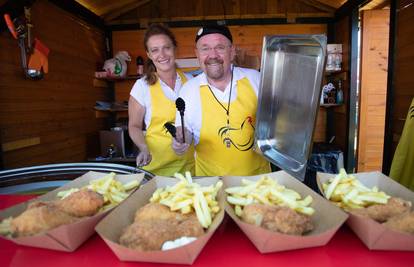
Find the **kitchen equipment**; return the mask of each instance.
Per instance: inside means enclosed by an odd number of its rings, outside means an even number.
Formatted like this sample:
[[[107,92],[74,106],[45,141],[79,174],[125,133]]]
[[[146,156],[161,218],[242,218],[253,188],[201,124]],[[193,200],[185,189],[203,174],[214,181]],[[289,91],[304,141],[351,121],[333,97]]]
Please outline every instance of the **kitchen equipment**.
[[[257,152],[262,154],[266,159],[284,170],[299,180],[304,181],[308,157],[311,150],[313,133],[320,101],[322,77],[324,70],[326,51],[326,35],[288,35],[278,36],[264,36],[261,66],[261,80],[258,101],[258,107],[256,121],[255,143]]]
[[[0,194],[28,193],[26,194],[48,191],[50,191],[65,184],[89,171],[106,172],[114,172],[118,174],[124,174],[145,173],[143,184],[153,178],[154,174],[142,169],[125,165],[99,162],[100,163],[82,162],[78,163],[65,163],[41,165],[5,170],[0,170]]]
[[[112,131],[103,130],[99,131],[101,150],[101,156],[110,158],[121,157],[123,158],[126,157],[125,148],[125,132],[121,129],[119,130],[110,130]]]
[[[22,67],[27,78],[34,80],[39,80],[43,78],[43,71],[30,68],[28,68],[27,60],[26,39],[28,33],[25,20],[18,18],[14,18],[13,22],[8,14],[4,14],[4,18],[9,30],[14,38],[18,40],[18,44],[20,49]]]

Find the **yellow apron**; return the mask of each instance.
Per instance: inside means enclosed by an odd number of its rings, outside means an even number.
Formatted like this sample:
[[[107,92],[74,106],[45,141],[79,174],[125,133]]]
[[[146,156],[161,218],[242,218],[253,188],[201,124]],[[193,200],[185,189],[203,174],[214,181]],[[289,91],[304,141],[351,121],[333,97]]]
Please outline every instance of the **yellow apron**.
[[[194,174],[194,149],[192,145],[185,155],[180,156],[176,155],[171,146],[172,144],[172,138],[163,125],[167,122],[175,123],[176,108],[175,101],[172,101],[165,96],[158,80],[154,85],[150,86],[151,104],[151,120],[147,128],[146,136],[145,137],[147,145],[152,156],[152,159],[149,165],[142,168],[157,175],[170,176],[177,172],[182,173],[189,170],[193,176]],[[183,73],[177,70],[178,75],[180,75],[183,85],[187,80]]]
[[[401,184],[414,191],[414,99],[413,99],[407,115],[402,134],[395,152],[392,163],[390,172],[390,176],[395,180]]]
[[[228,103],[221,102],[222,107],[215,98],[207,85],[200,86],[201,107],[202,121],[200,132],[200,140],[198,145],[196,145],[196,176],[253,175],[270,172],[270,164],[262,157],[253,151],[254,137],[254,129],[257,105],[257,97],[254,92],[250,83],[246,77],[236,82],[237,98],[230,103],[229,121],[231,130],[227,130],[227,119],[226,110]]]

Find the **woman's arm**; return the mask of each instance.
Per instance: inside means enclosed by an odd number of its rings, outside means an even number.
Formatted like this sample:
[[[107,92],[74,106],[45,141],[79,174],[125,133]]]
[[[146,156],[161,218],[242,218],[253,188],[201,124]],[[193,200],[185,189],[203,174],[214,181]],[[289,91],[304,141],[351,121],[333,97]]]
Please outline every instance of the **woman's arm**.
[[[128,107],[129,122],[128,123],[129,134],[134,143],[136,144],[139,150],[139,153],[136,160],[137,166],[143,166],[148,165],[151,161],[151,155],[148,149],[143,131],[144,123],[145,108],[136,100],[131,96],[130,97]]]

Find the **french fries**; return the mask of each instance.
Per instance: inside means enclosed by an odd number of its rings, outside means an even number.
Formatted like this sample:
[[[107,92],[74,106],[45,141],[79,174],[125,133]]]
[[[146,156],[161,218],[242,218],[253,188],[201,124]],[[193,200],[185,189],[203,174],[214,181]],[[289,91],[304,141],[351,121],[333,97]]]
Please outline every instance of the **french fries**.
[[[12,237],[11,222],[13,218],[11,217],[7,217],[9,218],[6,218],[1,221],[0,222],[0,235],[2,235],[8,237]]]
[[[380,191],[377,187],[369,188],[364,185],[352,175],[348,175],[344,169],[341,169],[339,174],[322,185],[325,197],[336,205],[346,210],[353,209],[357,209],[367,207],[373,204],[386,204],[390,196],[384,192]]]
[[[130,195],[133,189],[135,189],[139,184],[137,180],[134,180],[123,184],[115,179],[116,173],[112,172],[99,179],[91,180],[88,185],[83,187],[94,191],[100,194],[104,197],[104,205],[102,210],[106,210],[111,208],[117,205]],[[59,198],[63,199],[67,197],[71,194],[80,190],[79,188],[70,188],[70,189],[63,191],[58,192],[57,195]]]
[[[180,181],[173,186],[168,186],[165,188],[158,188],[153,194],[150,200],[153,203],[159,203],[168,206],[173,211],[179,211],[183,214],[187,214],[193,211],[195,211],[198,220],[204,228],[208,228],[211,224],[214,217],[220,210],[216,197],[218,192],[223,185],[222,181],[218,181],[215,185],[203,186],[193,182],[190,172],[186,172],[184,176],[178,173],[174,175]]]
[[[310,205],[313,199],[310,195],[303,199],[302,200],[300,194],[293,190],[289,189],[284,186],[279,184],[274,180],[266,176],[263,176],[256,182],[245,179],[242,179],[242,186],[230,187],[225,190],[229,195],[227,197],[227,201],[231,204],[235,205],[234,209],[237,216],[241,216],[243,211],[243,207],[250,204],[256,203],[270,205],[278,205],[287,206],[296,211],[308,215],[312,215],[315,211]]]

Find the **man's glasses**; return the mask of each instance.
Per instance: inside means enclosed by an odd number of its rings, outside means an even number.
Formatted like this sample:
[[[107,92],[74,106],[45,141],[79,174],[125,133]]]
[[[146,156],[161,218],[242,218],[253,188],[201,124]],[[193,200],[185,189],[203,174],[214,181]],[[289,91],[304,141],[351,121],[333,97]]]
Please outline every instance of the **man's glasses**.
[[[213,48],[213,47],[204,46],[197,48],[200,53],[200,54],[205,55],[209,54],[213,49],[217,54],[218,54],[222,55],[226,53],[227,49],[227,48],[231,47],[228,45],[218,45]]]

